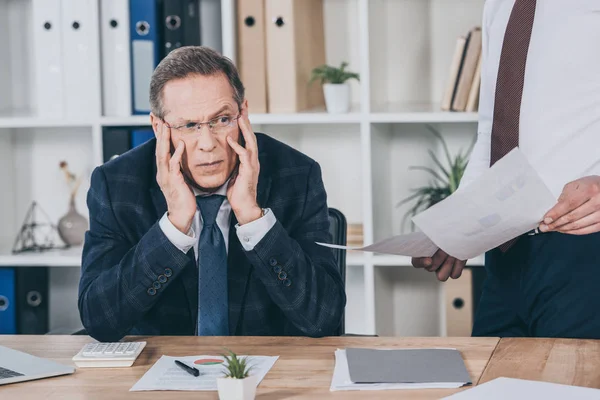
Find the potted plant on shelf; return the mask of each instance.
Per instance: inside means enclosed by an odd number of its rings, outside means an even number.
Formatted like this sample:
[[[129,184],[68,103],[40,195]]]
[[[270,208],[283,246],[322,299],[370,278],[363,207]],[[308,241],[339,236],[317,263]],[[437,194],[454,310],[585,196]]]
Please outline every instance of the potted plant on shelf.
[[[360,82],[359,74],[344,70],[348,66],[348,62],[342,62],[340,68],[327,65],[322,65],[313,69],[310,84],[316,80],[320,80],[323,87],[327,111],[330,113],[344,113],[349,111],[350,107],[350,86],[347,81],[353,78]]]
[[[397,207],[405,204],[411,201],[416,200],[412,207],[405,213],[402,223],[402,230],[404,230],[406,224],[411,218],[448,197],[457,190],[468,163],[469,157],[475,142],[474,140],[464,154],[462,150],[452,159],[446,143],[442,135],[431,126],[426,125],[427,129],[441,142],[446,159],[447,164],[445,167],[432,150],[427,151],[436,166],[433,168],[422,166],[411,166],[409,170],[421,170],[427,172],[431,177],[429,184],[412,190],[413,194],[398,203]],[[414,225],[411,220],[411,228],[414,229]]]
[[[225,367],[226,369],[225,376],[217,379],[217,387],[220,400],[254,400],[256,393],[256,377],[249,375],[251,368],[248,364],[247,357],[240,358],[232,351],[228,349],[228,354],[223,354],[226,363]]]

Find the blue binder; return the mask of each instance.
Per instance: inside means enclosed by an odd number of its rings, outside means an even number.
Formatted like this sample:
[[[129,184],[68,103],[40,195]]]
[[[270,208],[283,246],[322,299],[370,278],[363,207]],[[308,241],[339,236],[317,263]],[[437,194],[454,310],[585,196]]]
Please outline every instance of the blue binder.
[[[147,114],[150,112],[149,94],[150,83],[152,74],[159,61],[160,57],[159,13],[160,0],[130,0],[131,61],[132,103],[132,108],[133,114]]]
[[[15,287],[15,272],[13,268],[0,268],[0,334],[16,334],[16,310]]]
[[[142,129],[138,130],[133,130],[131,133],[131,148],[133,148],[140,145],[153,138],[154,138],[154,134],[152,129]]]

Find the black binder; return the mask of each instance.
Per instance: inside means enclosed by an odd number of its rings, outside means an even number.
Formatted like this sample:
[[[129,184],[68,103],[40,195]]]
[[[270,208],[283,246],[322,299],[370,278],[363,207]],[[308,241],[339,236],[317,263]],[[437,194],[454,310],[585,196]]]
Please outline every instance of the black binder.
[[[130,142],[131,144],[130,130],[125,128],[104,128],[102,140],[103,148],[103,162],[107,162],[131,149]]]
[[[162,20],[163,44],[163,49],[161,59],[167,55],[172,51],[184,45],[184,4],[185,0],[165,0],[163,3],[162,11],[163,16]]]
[[[22,334],[44,334],[48,332],[49,328],[49,306],[48,269],[44,267],[19,267],[15,268],[16,274],[16,307],[17,333]]]
[[[184,4],[184,11],[183,13],[184,17],[183,21],[184,37],[184,45],[189,46],[197,46],[201,45],[200,9],[200,4],[199,0],[183,0]]]

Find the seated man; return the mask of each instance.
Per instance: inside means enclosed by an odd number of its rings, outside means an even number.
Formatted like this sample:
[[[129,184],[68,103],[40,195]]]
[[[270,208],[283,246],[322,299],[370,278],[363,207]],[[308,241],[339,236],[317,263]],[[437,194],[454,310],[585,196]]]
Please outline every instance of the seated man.
[[[230,60],[205,47],[183,47],[170,53],[154,71],[150,87],[151,121],[156,138],[95,169],[87,199],[90,215],[90,230],[86,233],[78,304],[83,325],[91,336],[100,341],[116,341],[127,335],[305,335],[315,337],[333,335],[340,324],[346,300],[344,287],[331,250],[314,243],[330,241],[327,202],[319,165],[307,156],[265,135],[253,133],[248,118],[248,106],[237,70]]]

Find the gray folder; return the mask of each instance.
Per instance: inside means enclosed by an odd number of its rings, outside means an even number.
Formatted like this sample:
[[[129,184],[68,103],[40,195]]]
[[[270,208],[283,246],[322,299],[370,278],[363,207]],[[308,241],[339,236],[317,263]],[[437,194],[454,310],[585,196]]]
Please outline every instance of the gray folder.
[[[353,348],[347,348],[346,353],[350,377],[353,383],[430,383],[443,382],[448,383],[453,382],[465,384],[471,384],[471,380],[459,351],[451,349],[408,349],[388,350]]]

